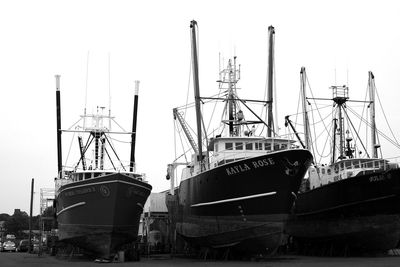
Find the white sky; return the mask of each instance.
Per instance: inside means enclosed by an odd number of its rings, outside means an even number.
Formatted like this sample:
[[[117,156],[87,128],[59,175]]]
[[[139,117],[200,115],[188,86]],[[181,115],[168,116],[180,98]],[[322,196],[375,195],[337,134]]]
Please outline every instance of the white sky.
[[[276,76],[279,121],[283,129],[283,115],[296,113],[300,67],[305,65],[314,94],[330,97],[329,86],[334,84],[336,74],[338,84],[345,84],[349,75],[350,98],[363,99],[369,70],[374,72],[376,85],[395,134],[399,138],[400,60],[400,4],[396,1],[180,1],[19,1],[0,1],[0,123],[1,127],[0,136],[0,213],[13,213],[14,207],[29,212],[30,184],[31,178],[35,178],[35,193],[34,214],[39,212],[39,188],[52,188],[57,171],[55,96],[55,74],[61,74],[62,122],[63,130],[72,125],[82,113],[84,106],[87,52],[90,51],[89,63],[88,110],[93,110],[96,105],[108,105],[108,53],[111,53],[111,74],[112,112],[126,129],[131,129],[134,80],[140,80],[139,111],[136,158],[138,171],[146,173],[154,192],[168,189],[169,183],[165,179],[167,164],[174,159],[172,108],[185,104],[188,87],[190,59],[190,41],[189,24],[192,19],[197,20],[199,27],[200,90],[203,97],[217,93],[218,52],[228,58],[235,53],[242,67],[241,96],[248,98],[263,98],[267,67],[267,29],[270,24],[276,28]],[[64,160],[70,140],[63,135]],[[129,153],[120,157],[129,159]]]

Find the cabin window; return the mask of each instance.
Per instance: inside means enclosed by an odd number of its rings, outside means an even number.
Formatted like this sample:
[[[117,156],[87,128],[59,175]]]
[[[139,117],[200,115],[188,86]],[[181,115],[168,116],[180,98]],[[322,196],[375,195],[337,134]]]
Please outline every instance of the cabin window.
[[[218,152],[218,144],[216,142],[215,147],[215,152]]]
[[[355,161],[354,164],[355,169],[356,168],[360,168],[360,162],[359,161]]]
[[[233,143],[225,143],[225,149],[228,150],[233,150]]]
[[[367,165],[368,168],[373,168],[373,162],[368,162]]]
[[[241,142],[236,142],[235,145],[235,149],[238,150],[243,150],[243,143]]]
[[[331,175],[331,169],[329,167],[327,170],[327,174],[330,175]]]
[[[253,143],[246,143],[246,150],[253,150]]]
[[[344,168],[344,163],[342,161],[340,164],[340,169],[343,170]]]
[[[351,168],[351,162],[350,161],[346,161],[345,164],[346,168]]]
[[[321,170],[322,174],[325,174],[325,169],[323,167]]]
[[[287,144],[282,144],[281,147],[282,150],[288,149],[286,148],[288,147]]]
[[[278,144],[274,144],[274,149],[275,151],[279,150],[279,146],[281,145]]]
[[[269,143],[265,143],[265,150],[270,151],[271,149],[271,144]]]
[[[255,150],[262,150],[263,148],[262,147],[262,143],[256,142],[255,145]]]

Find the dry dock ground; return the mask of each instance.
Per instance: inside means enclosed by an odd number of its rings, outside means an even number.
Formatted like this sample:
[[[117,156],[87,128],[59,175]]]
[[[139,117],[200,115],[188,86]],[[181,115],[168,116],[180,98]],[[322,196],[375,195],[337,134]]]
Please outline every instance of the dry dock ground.
[[[257,261],[214,261],[197,259],[177,258],[172,258],[167,255],[159,257],[152,257],[148,258],[142,257],[139,262],[107,263],[96,263],[92,261],[83,259],[78,260],[76,259],[69,260],[65,259],[60,259],[46,255],[40,257],[36,254],[20,253],[3,253],[0,253],[0,266],[3,267],[25,266],[30,267],[60,267],[75,266],[80,267],[99,266],[115,266],[119,267],[130,266],[206,266],[261,266],[265,267],[278,266],[322,266],[326,267],[335,266],[367,267],[378,266],[400,266],[400,256],[359,257],[319,257],[299,256],[295,255],[270,258]]]

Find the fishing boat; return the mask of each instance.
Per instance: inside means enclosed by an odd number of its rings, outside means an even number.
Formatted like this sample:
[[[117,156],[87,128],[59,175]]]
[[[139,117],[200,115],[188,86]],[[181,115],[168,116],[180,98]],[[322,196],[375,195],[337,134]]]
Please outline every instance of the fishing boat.
[[[241,99],[237,93],[237,84],[240,78],[240,68],[235,57],[228,61],[226,68],[221,70],[219,83],[220,94],[213,97],[200,97],[197,56],[197,23],[193,20],[190,25],[192,41],[192,60],[196,121],[197,132],[193,134],[186,120],[185,109],[177,108],[172,111],[179,131],[184,134],[190,144],[191,158],[186,163],[176,159],[168,167],[167,179],[172,181],[171,191],[167,199],[167,205],[176,228],[176,233],[192,247],[208,250],[216,249],[240,254],[253,254],[257,253],[270,254],[274,253],[280,245],[285,244],[284,226],[287,220],[302,179],[313,159],[309,151],[296,146],[295,141],[276,134],[272,115],[273,67],[273,57],[274,27],[269,27],[269,52],[268,100]],[[203,125],[202,104],[223,102],[223,111],[222,120],[217,123],[221,125],[208,136]],[[266,122],[250,107],[251,103],[261,103],[263,109],[267,106],[268,117]],[[182,174],[178,188],[174,188],[175,172],[178,165],[183,165]],[[263,135],[260,128],[266,130]],[[197,134],[197,141],[192,137]]]
[[[145,180],[145,175],[136,172],[135,159],[136,128],[139,84],[137,80],[135,90],[132,132],[115,132],[111,129],[114,118],[109,110],[108,114],[104,114],[104,108],[97,108],[96,114],[87,114],[85,109],[84,113],[73,129],[61,130],[60,81],[60,76],[56,75],[57,129],[58,163],[58,176],[55,181],[56,193],[56,205],[59,240],[63,242],[82,249],[87,253],[102,260],[109,260],[126,244],[137,241],[139,223],[143,208],[152,188]],[[80,156],[72,167],[62,164],[61,132],[71,132],[78,135],[79,152]],[[124,165],[116,152],[115,145],[116,139],[112,139],[111,134],[131,134],[131,155],[129,164]],[[81,121],[83,126],[78,125]]]
[[[287,231],[294,239],[299,250],[305,253],[316,253],[328,255],[335,255],[384,252],[397,246],[400,234],[400,177],[399,158],[383,158],[379,138],[389,141],[393,148],[400,148],[399,144],[386,136],[377,128],[375,120],[376,92],[374,73],[369,72],[368,89],[370,99],[362,101],[350,100],[348,86],[331,86],[332,98],[327,99],[306,97],[306,73],[303,67],[301,72],[305,140],[304,147],[321,155],[325,154],[322,144],[315,148],[317,136],[324,140],[332,140],[329,152],[331,158],[329,163],[316,162],[310,168],[308,178],[304,180],[303,185],[295,203],[294,215],[288,226]],[[328,134],[331,138],[326,138],[317,131],[311,129],[308,109],[312,109],[326,118],[333,118],[331,122],[324,124]],[[325,116],[319,108],[318,102],[329,100],[334,102],[331,115]],[[361,105],[364,115],[369,109],[369,120],[356,113],[355,104]],[[354,122],[354,117],[367,124],[370,129],[364,132],[358,124]],[[361,141],[363,135],[369,136],[370,147],[369,151],[365,138]],[[288,116],[287,124],[293,126]]]

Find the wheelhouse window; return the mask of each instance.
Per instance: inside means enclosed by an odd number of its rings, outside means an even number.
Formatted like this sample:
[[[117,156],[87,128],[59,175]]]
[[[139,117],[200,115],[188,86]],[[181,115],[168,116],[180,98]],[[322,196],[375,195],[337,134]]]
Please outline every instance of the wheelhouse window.
[[[256,142],[255,145],[255,150],[262,150],[263,148],[263,144],[259,142]]]
[[[246,143],[245,148],[246,146],[246,150],[253,150],[253,143]]]
[[[233,150],[233,143],[225,143],[225,149],[228,150]]]
[[[271,144],[269,143],[265,143],[265,150],[270,151],[271,149]]]
[[[235,145],[235,149],[238,150],[243,150],[243,143],[241,142],[236,142]]]

